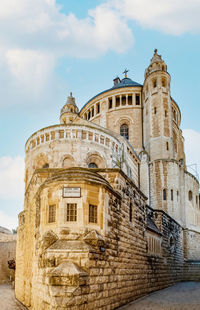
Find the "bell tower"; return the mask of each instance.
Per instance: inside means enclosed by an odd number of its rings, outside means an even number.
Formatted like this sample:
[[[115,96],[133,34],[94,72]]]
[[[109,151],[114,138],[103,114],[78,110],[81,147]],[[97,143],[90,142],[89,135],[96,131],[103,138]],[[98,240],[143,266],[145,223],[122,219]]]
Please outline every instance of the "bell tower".
[[[145,79],[143,89],[143,132],[144,134],[143,139],[144,143],[144,147],[150,156],[150,160],[163,159],[173,159],[174,157],[173,135],[172,128],[172,118],[170,90],[170,76],[167,70],[167,66],[162,59],[161,55],[158,55],[156,48],[154,54],[148,67],[145,72]]]

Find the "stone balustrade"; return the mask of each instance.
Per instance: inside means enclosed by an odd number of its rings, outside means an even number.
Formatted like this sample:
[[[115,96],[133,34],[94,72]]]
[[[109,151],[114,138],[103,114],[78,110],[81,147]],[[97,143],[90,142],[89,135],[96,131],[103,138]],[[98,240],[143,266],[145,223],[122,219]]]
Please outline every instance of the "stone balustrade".
[[[70,140],[77,139],[90,141],[94,143],[100,144],[107,148],[112,149],[114,153],[119,154],[122,148],[122,143],[115,138],[106,133],[103,133],[102,130],[95,129],[88,127],[79,126],[69,127],[65,125],[57,125],[55,126],[48,127],[38,131],[31,136],[28,140],[25,147],[27,153],[28,152],[42,144],[49,143],[56,140]]]

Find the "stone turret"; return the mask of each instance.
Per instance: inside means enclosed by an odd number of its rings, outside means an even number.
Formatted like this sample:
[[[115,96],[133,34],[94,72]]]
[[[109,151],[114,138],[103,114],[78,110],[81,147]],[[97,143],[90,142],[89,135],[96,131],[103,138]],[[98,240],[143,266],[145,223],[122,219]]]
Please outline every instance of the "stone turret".
[[[167,66],[163,60],[162,59],[161,55],[158,55],[157,50],[156,48],[154,51],[154,54],[152,58],[151,59],[150,65],[149,66],[145,71],[145,79],[152,73],[156,71],[163,71],[167,72]]]
[[[145,149],[150,156],[150,160],[163,159],[174,159],[174,153],[172,125],[172,117],[170,89],[170,76],[167,71],[167,67],[161,56],[157,54],[157,49],[155,49],[154,54],[148,67],[145,72],[145,79],[143,89],[143,98],[144,108],[143,112],[144,126],[144,143]]]
[[[66,104],[65,104],[61,110],[60,119],[61,124],[64,124],[73,121],[73,120],[77,115],[79,112],[79,110],[76,104],[75,99],[72,95],[72,92],[70,92],[70,96],[68,96]]]

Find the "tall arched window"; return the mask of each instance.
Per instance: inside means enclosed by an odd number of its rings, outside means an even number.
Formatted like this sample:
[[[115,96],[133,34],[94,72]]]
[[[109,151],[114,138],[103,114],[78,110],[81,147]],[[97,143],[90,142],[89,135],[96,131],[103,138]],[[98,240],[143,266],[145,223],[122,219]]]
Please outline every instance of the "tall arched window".
[[[127,124],[122,124],[120,128],[120,135],[124,137],[128,140],[129,138],[129,129]]]

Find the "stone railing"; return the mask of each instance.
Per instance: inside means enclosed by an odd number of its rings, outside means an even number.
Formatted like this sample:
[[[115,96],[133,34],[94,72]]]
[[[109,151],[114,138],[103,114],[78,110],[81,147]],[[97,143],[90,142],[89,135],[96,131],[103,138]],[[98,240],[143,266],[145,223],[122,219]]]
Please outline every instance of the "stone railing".
[[[54,126],[48,127],[38,131],[31,136],[28,140],[25,147],[27,153],[28,152],[36,148],[42,144],[49,143],[56,140],[66,140],[66,141],[78,139],[80,140],[84,140],[95,143],[100,144],[107,148],[112,150],[115,153],[120,154],[122,147],[122,143],[116,138],[100,130],[92,128],[85,126],[69,125],[71,126],[63,125],[58,125]]]

